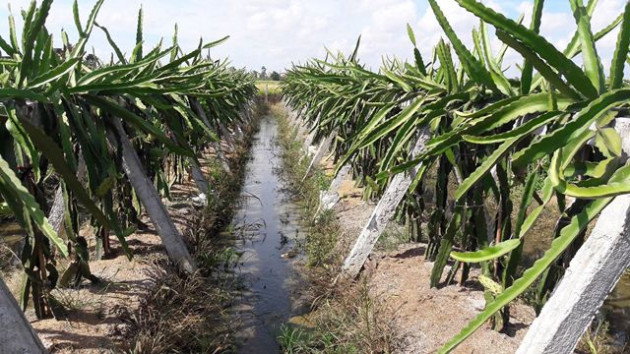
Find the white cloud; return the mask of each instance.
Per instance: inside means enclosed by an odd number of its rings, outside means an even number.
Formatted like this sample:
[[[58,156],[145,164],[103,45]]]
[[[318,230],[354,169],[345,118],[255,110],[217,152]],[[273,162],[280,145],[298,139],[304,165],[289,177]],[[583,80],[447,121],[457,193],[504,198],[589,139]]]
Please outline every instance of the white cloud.
[[[411,49],[411,43],[405,33],[406,23],[414,24],[417,18],[417,10],[414,1],[392,1],[384,8],[376,7],[370,8],[371,16],[372,21],[363,28],[362,33],[362,40],[363,44],[360,54],[364,56],[375,57],[382,55],[408,56]]]
[[[625,2],[621,0],[601,0],[598,4],[597,9],[594,14],[592,20],[593,31],[596,32],[607,26],[618,16],[622,13]],[[597,42],[597,47],[598,53],[602,59],[606,71],[609,71],[610,65],[616,45],[619,31],[619,27],[610,33]],[[626,70],[626,76],[629,76],[628,70]]]
[[[472,51],[473,45],[472,30],[479,27],[479,19],[466,10],[461,7],[453,0],[442,0],[438,2],[442,11],[460,40]],[[423,56],[428,57],[432,52],[433,48],[441,38],[448,42],[448,40],[437,20],[431,8],[427,8],[417,23],[416,36],[418,40],[418,46]],[[512,65],[519,58],[515,52],[508,52],[506,55],[506,65]],[[503,12],[503,7],[496,2],[492,1],[482,1],[488,6],[492,8],[496,11]],[[493,51],[497,53],[502,43],[497,39],[492,37],[491,44]],[[489,26],[487,28],[490,34],[494,33],[493,27]],[[457,61],[454,51],[453,53],[454,59]]]
[[[146,46],[153,46],[164,36],[166,46],[170,43],[174,25],[178,22],[180,43],[188,50],[196,47],[201,36],[208,41],[231,35],[229,42],[211,50],[214,57],[229,57],[236,66],[257,69],[264,65],[270,70],[281,71],[293,62],[302,62],[314,56],[320,57],[325,54],[325,47],[349,53],[353,48],[357,37],[362,34],[362,43],[359,53],[360,59],[374,69],[380,65],[382,55],[395,55],[404,59],[412,59],[412,46],[407,37],[405,26],[409,22],[413,27],[422,53],[427,57],[443,33],[426,0],[365,0],[353,1],[321,0],[242,0],[238,1],[170,0],[151,1],[133,0],[106,0],[98,19],[99,23],[107,27],[123,50],[130,53],[134,45],[137,11],[144,2],[144,25]],[[561,49],[568,43],[575,29],[574,21],[568,5],[547,1],[540,32]],[[439,4],[461,40],[472,50],[471,28],[478,25],[478,19],[463,9],[453,0],[439,0]],[[48,23],[49,29],[56,34],[64,27],[76,39],[71,9],[72,0],[55,0]],[[485,0],[486,4],[516,19],[520,13],[525,13],[525,23],[530,23],[532,0],[512,0],[498,1]],[[600,0],[593,21],[594,30],[599,30],[618,15],[625,0]],[[101,30],[96,30],[90,45],[94,46],[98,55],[108,57],[111,50]],[[609,62],[616,40],[616,32],[599,41],[598,48],[605,62]],[[0,34],[5,38],[8,30],[6,0],[0,7]],[[80,0],[81,15],[84,21],[96,0]],[[19,14],[19,9],[28,6],[29,0],[8,0],[15,14]],[[517,53],[509,52],[505,63],[511,65],[522,61]],[[499,49],[500,43],[494,38],[493,45],[495,52]]]
[[[468,45],[472,44],[472,39],[471,34],[472,28],[478,24],[478,19],[467,11],[459,6],[455,1],[451,0],[440,1],[439,5],[442,11],[458,36],[462,41]],[[433,12],[430,8],[427,8],[418,23],[419,41],[419,46],[421,50],[426,52],[431,50],[434,45],[438,42],[440,38],[446,38],[446,37]]]

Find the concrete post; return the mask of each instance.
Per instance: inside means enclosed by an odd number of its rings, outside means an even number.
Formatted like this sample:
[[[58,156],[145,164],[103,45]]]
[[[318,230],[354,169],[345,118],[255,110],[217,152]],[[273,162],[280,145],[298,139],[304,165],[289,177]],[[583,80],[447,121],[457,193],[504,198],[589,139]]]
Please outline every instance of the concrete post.
[[[0,353],[17,353],[32,354],[47,353],[39,338],[24,315],[15,299],[1,278],[0,278],[0,329]]]
[[[615,198],[602,212],[592,232],[572,260],[569,267],[549,300],[543,308],[538,318],[534,321],[517,352],[519,354],[550,353],[571,353],[606,298],[624,272],[630,265],[630,195],[623,195]],[[622,139],[622,147],[627,159],[630,154],[630,118],[617,118],[614,126]]]
[[[398,206],[407,192],[420,166],[416,166],[410,170],[410,173],[400,173],[393,178],[362,231],[349,255],[345,260],[342,266],[342,275],[354,278],[357,276],[389,221],[392,219]],[[426,143],[430,137],[430,132],[428,127],[424,127],[421,131],[416,143],[411,152],[412,159],[419,155],[424,148]]]

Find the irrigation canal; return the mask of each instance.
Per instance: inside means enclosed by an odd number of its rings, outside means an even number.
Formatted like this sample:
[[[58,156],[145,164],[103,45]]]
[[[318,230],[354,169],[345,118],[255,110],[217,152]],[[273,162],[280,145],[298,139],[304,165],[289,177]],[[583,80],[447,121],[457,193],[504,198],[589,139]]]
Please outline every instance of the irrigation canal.
[[[238,270],[242,275],[245,289],[240,306],[237,306],[237,319],[240,323],[237,335],[241,344],[239,349],[240,353],[269,353],[280,352],[276,339],[282,326],[294,312],[296,293],[298,286],[298,273],[294,268],[294,260],[300,240],[298,220],[299,216],[299,207],[291,199],[286,182],[280,174],[282,165],[281,146],[277,143],[278,129],[275,119],[266,115],[260,122],[260,128],[254,138],[251,155],[241,197],[241,204],[234,221],[236,234],[239,241],[238,251],[242,254]]]

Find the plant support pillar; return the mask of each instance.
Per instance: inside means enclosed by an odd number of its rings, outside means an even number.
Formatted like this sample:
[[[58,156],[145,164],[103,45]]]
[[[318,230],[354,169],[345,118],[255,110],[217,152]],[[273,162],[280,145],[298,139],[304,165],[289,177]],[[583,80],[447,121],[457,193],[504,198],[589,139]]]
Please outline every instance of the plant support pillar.
[[[0,332],[0,353],[18,353],[33,354],[46,353],[46,351],[37,335],[24,315],[15,299],[5,284],[0,278],[0,328],[3,328]]]
[[[388,186],[383,196],[378,203],[364,228],[355,243],[350,253],[342,265],[342,275],[355,278],[359,273],[387,224],[393,217],[398,206],[405,195],[420,167],[415,165],[410,171],[410,173],[398,173],[392,180]],[[414,147],[411,152],[412,158],[415,158],[423,149],[430,136],[428,127],[424,127],[421,131]]]
[[[209,185],[199,165],[195,159],[190,158],[189,161],[191,170],[191,174],[198,188],[199,192],[207,195],[209,192]]]
[[[332,142],[336,135],[336,132],[333,132],[320,144],[308,167],[304,176],[302,180],[303,181],[308,177],[310,173],[316,165],[318,165],[328,151]]]
[[[593,231],[571,262],[565,274],[550,300],[546,303],[537,319],[532,324],[518,350],[517,354],[552,353],[571,353],[605,299],[630,263],[630,195],[624,195],[616,198],[603,210]]]
[[[122,147],[123,163],[123,167],[130,182],[137,194],[139,199],[144,206],[158,233],[165,247],[170,258],[177,266],[182,271],[189,274],[194,272],[196,267],[192,258],[186,247],[181,235],[175,226],[162,201],[160,196],[152,183],[145,174],[140,160],[136,152],[128,138],[119,119],[113,119],[113,124],[119,137]],[[116,145],[116,139],[111,139],[112,144]]]
[[[338,192],[340,188],[342,183],[349,174],[350,174],[351,168],[350,164],[345,164],[339,171],[331,183],[329,189],[325,191],[320,192],[320,198],[318,210],[315,214],[316,217],[321,213],[331,209],[336,205],[340,198],[339,194]]]
[[[570,265],[557,287],[528,331],[517,352],[519,354],[550,353],[571,353],[608,295],[612,290],[625,270],[630,266],[630,195],[626,194],[617,197],[602,211],[592,232],[571,261]],[[630,118],[616,118],[615,128],[622,138],[623,150],[627,157],[630,153]]]

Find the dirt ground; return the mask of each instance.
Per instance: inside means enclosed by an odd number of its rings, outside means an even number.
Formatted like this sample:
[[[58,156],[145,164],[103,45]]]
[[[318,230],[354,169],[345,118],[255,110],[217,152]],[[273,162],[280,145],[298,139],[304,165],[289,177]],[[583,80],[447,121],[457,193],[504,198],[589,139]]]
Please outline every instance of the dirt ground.
[[[471,279],[463,286],[456,284],[437,289],[428,288],[432,264],[424,260],[424,244],[400,244],[395,251],[378,251],[371,255],[363,272],[372,295],[389,313],[393,326],[393,331],[402,341],[401,353],[434,353],[445,343],[455,335],[485,307],[483,289],[476,281],[477,272],[471,271]],[[531,307],[523,304],[516,304],[511,307],[511,325],[507,334],[498,333],[487,326],[481,328],[454,351],[456,353],[512,353],[516,351],[529,326],[535,317],[535,312]],[[348,177],[343,183],[339,191],[340,201],[334,208],[342,230],[337,247],[340,253],[346,255],[371,214],[375,204],[361,200],[361,190],[354,186],[354,182]],[[331,172],[331,161],[324,161],[323,166],[327,174]],[[390,233],[396,232],[397,225],[389,225]]]
[[[432,353],[437,351],[444,343],[455,335],[484,308],[485,302],[482,289],[472,280],[464,286],[450,285],[437,290],[428,287],[432,264],[424,261],[424,247],[416,245],[402,245],[399,251],[383,256],[376,263],[376,268],[369,282],[374,295],[382,298],[393,313],[394,323],[398,329],[397,333],[404,337],[404,353]],[[481,328],[454,351],[454,353],[514,353],[535,316],[534,310],[527,306],[518,304],[511,307],[511,325],[508,335],[499,333],[487,327]]]
[[[127,239],[135,257],[130,262],[113,237],[112,241],[116,248],[116,258],[90,262],[91,272],[104,281],[96,286],[85,281],[79,289],[69,289],[57,290],[61,299],[67,298],[69,310],[67,318],[58,320],[54,319],[36,320],[33,313],[29,313],[31,322],[46,347],[56,353],[108,353],[116,350],[116,345],[128,335],[130,325],[123,319],[137,311],[145,294],[155,288],[154,279],[159,279],[161,270],[158,261],[167,259],[166,252],[159,237],[151,225],[150,220],[144,216],[143,221],[149,225],[147,232],[136,233]],[[185,181],[184,185],[174,185],[172,191],[172,199],[183,201],[178,203],[166,202],[170,214],[180,233],[185,234],[193,229],[196,212],[189,199],[197,194],[192,181]]]
[[[151,233],[132,235],[129,241],[136,256],[130,263],[121,251],[116,258],[91,262],[90,266],[93,274],[103,280],[103,284],[93,285],[86,281],[77,289],[65,289],[55,290],[55,297],[62,300],[69,309],[66,318],[37,320],[29,310],[27,315],[46,348],[52,352],[95,353],[107,353],[115,350],[115,342],[126,334],[128,325],[122,319],[123,311],[133,311],[139,309],[141,296],[153,288],[151,273],[159,271],[152,263],[152,258],[163,256],[164,252],[156,235]]]
[[[134,256],[131,262],[126,256],[115,236],[110,236],[113,256],[108,259],[89,261],[91,272],[102,281],[98,284],[92,284],[85,279],[77,289],[54,289],[52,295],[65,309],[56,314],[58,318],[37,320],[32,309],[26,310],[26,315],[46,348],[53,353],[103,353],[120,352],[120,346],[130,332],[130,324],[125,321],[140,308],[142,298],[155,287],[154,279],[158,279],[163,271],[159,263],[164,263],[167,258],[166,252],[149,219],[144,215],[141,220],[149,226],[148,230],[130,235],[127,239]],[[186,237],[194,228],[199,211],[189,202],[197,193],[193,180],[186,180],[181,184],[175,184],[171,190],[171,201],[165,201],[168,210],[179,231]],[[21,272],[17,270],[4,279],[15,294],[20,285]],[[80,233],[93,246],[95,237],[91,227],[85,225]]]

